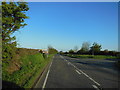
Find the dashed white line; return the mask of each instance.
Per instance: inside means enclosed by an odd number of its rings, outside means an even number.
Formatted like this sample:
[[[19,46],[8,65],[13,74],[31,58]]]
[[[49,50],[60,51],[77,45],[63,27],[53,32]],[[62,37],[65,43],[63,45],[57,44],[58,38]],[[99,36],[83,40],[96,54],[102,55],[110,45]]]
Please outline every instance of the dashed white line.
[[[44,90],[48,77],[50,70],[50,68],[52,64],[52,61],[50,65],[46,76],[42,87],[42,90]],[[54,59],[54,56],[53,57]]]
[[[99,90],[99,88],[95,85],[91,85],[97,90]]]
[[[68,61],[71,65],[83,74],[96,84],[99,86],[101,85],[93,79],[81,70],[79,69],[74,65]],[[66,59],[65,58],[61,56],[65,61]]]
[[[93,79],[81,70],[78,70],[87,77],[92,81],[98,85],[99,86],[101,85]]]
[[[79,74],[81,74],[78,70],[74,70]]]

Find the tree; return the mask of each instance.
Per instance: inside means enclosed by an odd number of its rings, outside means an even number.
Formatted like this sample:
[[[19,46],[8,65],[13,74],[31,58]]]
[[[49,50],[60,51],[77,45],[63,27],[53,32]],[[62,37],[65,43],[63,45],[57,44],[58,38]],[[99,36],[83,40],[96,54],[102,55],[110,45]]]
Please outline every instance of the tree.
[[[51,46],[48,46],[48,53],[51,54],[57,54],[58,52],[56,49]]]
[[[92,46],[93,47],[89,47],[92,48],[90,50],[92,54],[92,55],[97,54],[99,53],[102,48],[100,47],[102,46],[97,43],[95,41]]]
[[[59,54],[63,54],[65,52],[61,51],[60,50]]]
[[[26,2],[2,2],[2,6],[1,4],[2,8],[2,47],[3,47],[2,51],[3,55],[2,56],[3,60],[11,60],[15,54],[15,51],[17,43],[15,40],[16,40],[16,37],[15,36],[11,36],[14,32],[18,31],[20,28],[25,26],[26,25],[28,24],[24,23],[24,19],[27,19],[28,18],[25,13],[25,12],[29,10],[28,6]]]
[[[74,52],[77,52],[78,50],[78,46],[75,46],[74,48]]]
[[[88,42],[83,42],[82,47],[82,48],[85,52],[89,51],[90,45],[90,43]]]
[[[69,54],[74,54],[74,50],[70,49],[72,50],[69,50]]]
[[[77,53],[80,54],[85,54],[85,51],[82,47],[80,50],[79,49]]]
[[[89,42],[83,42],[81,49],[77,52],[80,54],[84,54],[89,52],[90,44]]]
[[[105,52],[102,54],[107,55],[108,55],[109,52],[108,49],[106,49],[102,52]]]

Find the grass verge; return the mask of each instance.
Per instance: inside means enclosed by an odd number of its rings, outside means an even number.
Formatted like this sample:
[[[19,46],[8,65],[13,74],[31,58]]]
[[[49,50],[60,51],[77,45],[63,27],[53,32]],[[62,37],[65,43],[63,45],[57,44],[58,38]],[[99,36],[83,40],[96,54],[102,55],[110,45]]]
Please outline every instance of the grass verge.
[[[8,67],[10,66],[9,63],[3,63],[3,65],[2,72],[3,70],[2,76],[2,80],[14,83],[19,86],[23,88],[31,88],[33,85],[35,81],[42,71],[45,66],[50,62],[53,55],[48,55],[48,57],[44,58],[42,54],[38,53],[34,55],[28,55],[24,56],[19,59],[20,67],[19,69],[12,73],[10,73],[8,72],[10,68]],[[8,87],[6,86],[5,86],[6,89]],[[10,87],[13,88],[15,87]],[[4,86],[2,87],[4,88]]]
[[[87,58],[100,59],[117,59],[117,57],[113,56],[100,55],[78,55],[69,54],[65,55],[73,58]]]

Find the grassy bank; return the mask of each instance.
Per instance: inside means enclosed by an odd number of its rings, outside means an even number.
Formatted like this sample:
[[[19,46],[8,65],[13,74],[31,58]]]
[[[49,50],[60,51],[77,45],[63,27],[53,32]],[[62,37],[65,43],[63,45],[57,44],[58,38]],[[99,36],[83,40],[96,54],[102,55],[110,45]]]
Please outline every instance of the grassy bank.
[[[100,55],[75,55],[71,54],[67,54],[65,55],[73,58],[87,58],[100,59],[116,59],[118,57],[112,56]]]
[[[3,67],[2,70],[3,68],[2,76],[2,80],[5,81],[14,83],[19,86],[23,88],[31,88],[33,85],[35,81],[38,77],[40,74],[41,71],[42,73],[43,68],[49,63],[53,55],[48,55],[48,57],[44,58],[42,54],[38,53],[31,55],[28,54],[23,56],[19,58],[20,59],[16,61],[16,64],[15,62],[13,63],[14,62],[8,63],[3,63]],[[8,87],[10,86],[3,85],[3,87],[7,88]],[[11,70],[14,69],[16,70]],[[10,87],[12,87],[11,85]]]

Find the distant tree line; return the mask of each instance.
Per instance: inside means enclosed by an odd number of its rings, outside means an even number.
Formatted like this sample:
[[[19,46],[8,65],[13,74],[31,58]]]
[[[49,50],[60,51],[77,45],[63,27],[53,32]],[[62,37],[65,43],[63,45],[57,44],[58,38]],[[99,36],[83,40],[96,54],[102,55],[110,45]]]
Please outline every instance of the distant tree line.
[[[61,51],[58,53],[63,54],[74,54],[87,55],[107,55],[116,56],[120,56],[120,52],[115,51],[111,51],[107,50],[109,49],[101,50],[102,48],[103,47],[99,44],[95,42],[93,43],[91,47],[90,48],[90,43],[88,42],[84,42],[82,45],[81,49],[77,50],[75,49],[77,49],[76,45],[74,49],[70,49],[68,52],[63,52]]]

